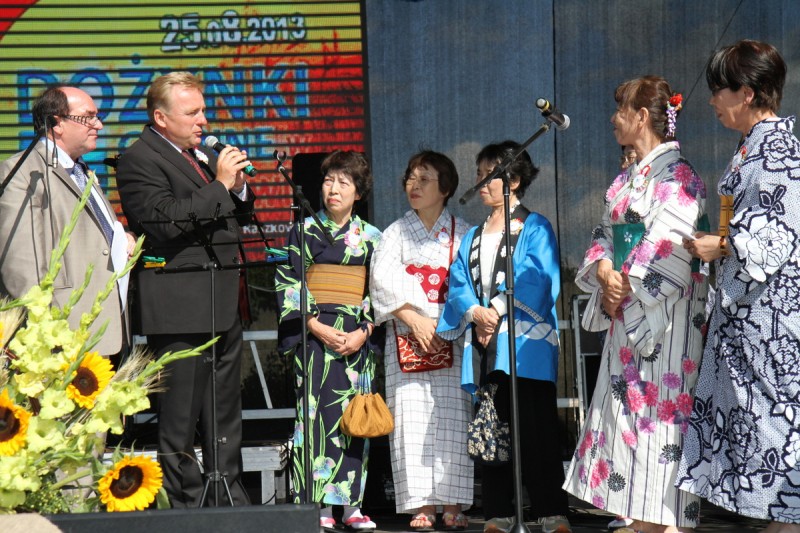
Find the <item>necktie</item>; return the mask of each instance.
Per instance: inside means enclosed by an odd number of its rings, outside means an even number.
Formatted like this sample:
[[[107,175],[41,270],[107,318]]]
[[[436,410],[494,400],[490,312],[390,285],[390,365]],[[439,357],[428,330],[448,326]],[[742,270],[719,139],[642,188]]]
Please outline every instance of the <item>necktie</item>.
[[[104,213],[95,199],[93,194],[89,195],[88,204],[98,220],[108,243],[111,243],[113,236],[113,230]],[[89,181],[87,173],[82,162],[78,161],[75,165],[72,172],[73,176],[81,191],[84,191]]]
[[[190,153],[188,149],[181,151],[182,154],[202,178],[206,183],[210,183],[208,176],[202,170],[193,153]]]

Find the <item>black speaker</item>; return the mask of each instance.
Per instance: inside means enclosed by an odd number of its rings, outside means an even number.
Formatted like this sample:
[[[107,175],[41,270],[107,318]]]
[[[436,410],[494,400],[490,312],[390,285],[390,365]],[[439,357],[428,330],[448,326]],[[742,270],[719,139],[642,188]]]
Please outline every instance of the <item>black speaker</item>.
[[[111,530],[115,533],[149,533],[169,531],[175,532],[210,533],[228,532],[247,533],[319,533],[319,512],[316,505],[263,505],[260,506],[207,508],[184,510],[175,509],[116,513],[85,513],[50,515],[47,518],[65,533],[94,533]]]
[[[316,210],[322,209],[321,192],[321,186],[323,177],[321,171],[321,165],[323,161],[329,154],[329,152],[312,152],[310,153],[299,153],[292,157],[292,179],[297,185],[302,187],[302,191],[308,200],[312,208]],[[364,220],[368,220],[369,212],[367,199],[363,198],[354,205],[355,214]],[[299,212],[295,211],[295,218],[299,216]]]

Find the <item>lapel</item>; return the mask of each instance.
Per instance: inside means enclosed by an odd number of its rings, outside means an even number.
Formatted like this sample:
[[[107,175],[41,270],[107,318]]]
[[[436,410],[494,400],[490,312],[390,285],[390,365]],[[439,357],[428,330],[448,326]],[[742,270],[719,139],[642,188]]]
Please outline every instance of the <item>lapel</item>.
[[[49,167],[51,174],[56,176],[73,195],[75,196],[76,200],[80,197],[81,192],[77,185],[66,170],[56,161],[54,165],[51,164],[52,155],[43,143],[38,143],[35,150],[42,161],[42,168]]]
[[[60,163],[56,162],[55,166],[49,165],[50,158],[52,154],[48,154],[46,148],[42,143],[35,148],[38,155],[42,160],[44,166],[49,166],[51,175],[53,175],[62,182],[65,188],[73,195],[76,202],[80,199],[81,192],[74,180],[66,170]],[[94,182],[90,184],[94,191],[98,192],[107,211],[113,215],[115,212],[98,183]],[[84,209],[101,233],[103,233],[102,227],[99,220],[95,214],[88,201],[87,202]]]
[[[150,125],[146,125],[144,129],[141,138],[145,143],[171,164],[184,176],[197,187],[202,187],[208,184],[202,178],[194,168],[176,148],[162,137],[151,129]],[[199,161],[200,167],[210,171],[210,166]],[[213,173],[209,172],[209,180],[214,180]],[[211,158],[208,163],[211,163]]]
[[[473,282],[473,289],[477,298],[484,306],[488,306],[488,301],[499,293],[498,273],[505,272],[505,238],[503,236],[496,254],[491,280],[492,280],[492,288],[491,294],[485,302],[482,297],[480,255],[480,243],[484,225],[480,225],[475,232],[471,246],[469,261],[469,266]],[[518,204],[511,214],[512,223],[517,219],[524,227],[524,222],[531,212],[521,204]],[[511,251],[512,257],[516,246],[517,242],[523,230],[521,229],[515,233],[512,230],[511,241]]]
[[[490,299],[499,294],[499,286],[505,278],[506,264],[505,235],[504,234],[496,254],[492,276],[492,283],[493,287]],[[512,258],[522,231],[525,221],[531,212],[520,203],[511,213],[512,227],[512,232],[510,240],[511,249],[510,254]],[[517,219],[521,224],[516,234],[513,230]],[[499,276],[500,272],[504,272],[502,281]]]

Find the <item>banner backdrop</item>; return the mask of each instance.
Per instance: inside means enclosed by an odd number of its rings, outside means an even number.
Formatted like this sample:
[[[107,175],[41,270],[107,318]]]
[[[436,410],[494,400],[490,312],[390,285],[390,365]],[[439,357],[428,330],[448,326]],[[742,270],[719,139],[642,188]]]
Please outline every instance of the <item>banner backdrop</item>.
[[[209,134],[245,150],[259,173],[250,183],[259,197],[256,215],[264,231],[281,243],[290,222],[290,191],[276,171],[273,153],[280,149],[290,157],[300,152],[324,152],[338,149],[366,151],[368,131],[364,5],[359,1],[244,1],[174,0],[169,2],[106,0],[0,0],[0,160],[26,147],[32,137],[31,103],[48,84],[59,83],[78,86],[94,96],[104,125],[96,151],[85,157],[119,212],[113,170],[102,161],[121,152],[137,138],[147,120],[145,96],[151,82],[160,75],[177,70],[189,70],[204,80]],[[244,233],[256,233],[255,225]]]

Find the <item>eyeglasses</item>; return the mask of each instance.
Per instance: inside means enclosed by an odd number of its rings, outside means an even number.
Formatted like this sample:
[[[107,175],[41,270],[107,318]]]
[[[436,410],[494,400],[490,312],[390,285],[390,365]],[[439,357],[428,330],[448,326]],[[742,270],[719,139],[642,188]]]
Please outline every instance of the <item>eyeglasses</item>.
[[[100,117],[96,115],[63,115],[62,118],[71,120],[84,126],[88,127],[92,127],[96,125],[100,121]]]
[[[414,186],[414,184],[419,183],[423,187],[427,186],[429,183],[438,182],[438,178],[433,178],[425,176],[418,178],[415,176],[410,176],[404,180],[405,186]]]

